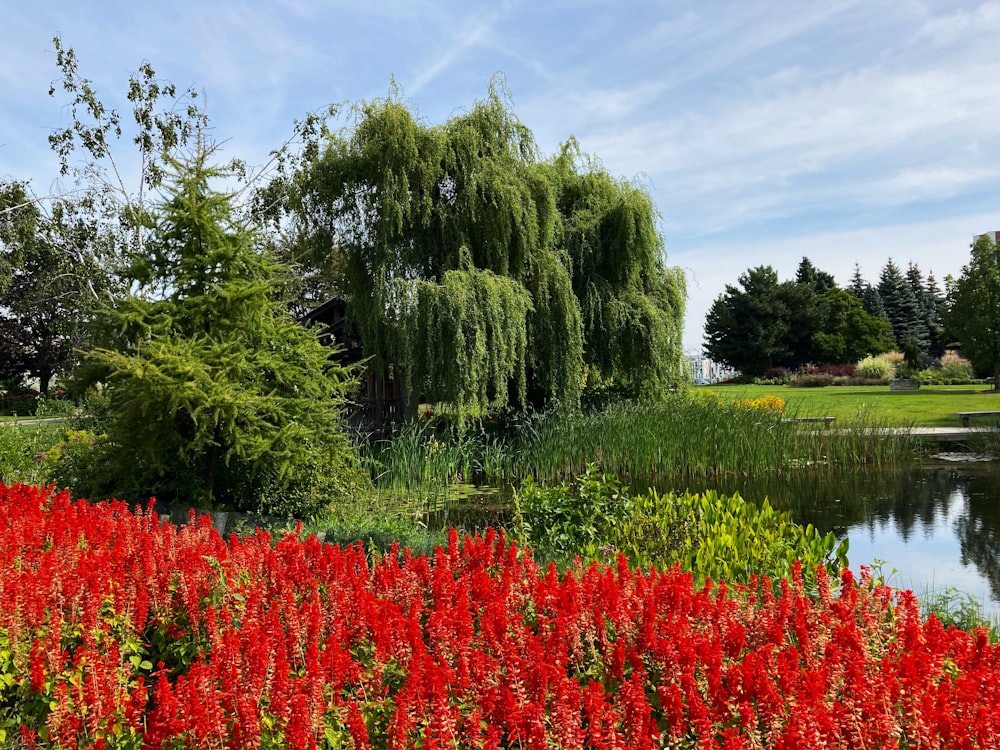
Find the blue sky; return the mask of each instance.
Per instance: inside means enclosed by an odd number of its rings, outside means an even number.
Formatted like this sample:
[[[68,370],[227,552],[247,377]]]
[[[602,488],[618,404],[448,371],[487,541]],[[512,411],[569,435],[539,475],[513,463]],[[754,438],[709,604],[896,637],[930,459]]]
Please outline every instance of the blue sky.
[[[293,120],[332,102],[352,103],[386,95],[392,79],[423,121],[437,125],[485,96],[491,77],[503,75],[517,116],[533,131],[542,154],[549,156],[571,135],[612,174],[644,185],[661,214],[668,263],[686,270],[689,294],[684,347],[698,350],[707,307],[747,268],[768,263],[790,278],[803,254],[846,285],[856,263],[872,282],[890,256],[903,268],[910,260],[939,279],[961,272],[973,234],[1000,229],[1000,2],[884,0],[646,2],[638,0],[435,1],[213,0],[144,3],[101,0],[100,9],[78,0],[49,0],[43,3],[7,2],[0,28],[0,179],[31,179],[37,194],[55,190],[56,163],[45,138],[69,119],[64,100],[46,95],[56,75],[53,35],[77,51],[81,70],[105,98],[122,110],[128,75],[147,59],[162,78],[204,91],[216,139],[224,142],[224,154],[258,164],[290,135]]]

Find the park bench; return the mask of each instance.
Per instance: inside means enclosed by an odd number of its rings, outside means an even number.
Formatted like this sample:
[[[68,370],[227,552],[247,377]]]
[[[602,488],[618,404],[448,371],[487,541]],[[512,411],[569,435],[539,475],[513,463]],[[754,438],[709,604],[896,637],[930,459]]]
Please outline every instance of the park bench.
[[[958,412],[957,415],[962,422],[963,427],[969,427],[971,418],[986,417],[1000,418],[1000,411],[974,411],[970,412]]]
[[[896,379],[890,380],[889,386],[891,391],[915,391],[919,390],[920,381],[916,379],[903,378],[905,379]]]
[[[798,422],[807,423],[823,423],[827,425],[831,424],[836,421],[836,417],[832,416],[826,416],[822,417],[803,417],[789,418],[784,420],[785,422],[800,423]]]

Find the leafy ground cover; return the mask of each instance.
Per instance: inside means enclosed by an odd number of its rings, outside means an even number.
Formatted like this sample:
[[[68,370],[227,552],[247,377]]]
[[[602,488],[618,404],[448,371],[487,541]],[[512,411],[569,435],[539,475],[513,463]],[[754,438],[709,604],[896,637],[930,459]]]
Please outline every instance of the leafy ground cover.
[[[895,592],[863,572],[858,581],[844,571],[837,590],[821,569],[816,596],[807,595],[799,570],[778,585],[759,579],[744,587],[697,586],[682,570],[635,572],[627,567],[545,568],[496,533],[451,540],[429,557],[398,551],[372,559],[360,545],[340,547],[290,534],[277,541],[263,533],[224,541],[205,519],[180,528],[118,503],[71,502],[68,495],[23,485],[0,488],[0,725],[7,741],[26,747],[147,748],[638,748],[989,747],[1000,733],[1000,653],[984,632],[947,629],[934,617],[922,619],[913,594]]]
[[[841,422],[856,420],[860,415],[900,426],[936,426],[955,427],[961,424],[955,413],[962,411],[985,411],[1000,410],[1000,395],[990,392],[989,386],[979,385],[953,386],[922,386],[916,392],[890,392],[889,386],[832,386],[817,388],[804,388],[781,385],[739,385],[729,386],[714,385],[698,388],[698,392],[710,391],[726,402],[772,396],[781,397],[786,404],[786,410],[799,416],[834,416]]]

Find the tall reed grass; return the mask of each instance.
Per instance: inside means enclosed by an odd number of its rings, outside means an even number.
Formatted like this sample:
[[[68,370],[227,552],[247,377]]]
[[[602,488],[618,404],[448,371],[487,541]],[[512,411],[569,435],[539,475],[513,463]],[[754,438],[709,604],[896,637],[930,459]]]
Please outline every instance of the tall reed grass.
[[[548,480],[559,480],[582,473],[588,463],[596,461],[606,470],[635,482],[726,476],[761,476],[790,473],[805,467],[896,466],[912,456],[917,444],[907,430],[898,430],[866,417],[837,427],[819,427],[814,423],[795,423],[790,413],[744,404],[724,404],[710,398],[692,398],[678,395],[657,403],[622,403],[594,413],[549,417],[519,442],[514,451],[515,473]]]
[[[675,395],[656,403],[620,402],[592,412],[554,413],[509,421],[504,431],[489,431],[471,421],[464,429],[428,422],[408,424],[397,430],[390,439],[367,444],[363,451],[378,487],[438,494],[451,483],[516,484],[529,475],[539,481],[564,481],[580,475],[592,462],[634,484],[661,486],[665,483],[732,476],[743,477],[787,476],[804,469],[883,468],[901,465],[917,451],[916,441],[907,430],[899,430],[861,413],[851,422],[828,427],[794,422],[794,413],[753,402],[726,403],[711,397]]]

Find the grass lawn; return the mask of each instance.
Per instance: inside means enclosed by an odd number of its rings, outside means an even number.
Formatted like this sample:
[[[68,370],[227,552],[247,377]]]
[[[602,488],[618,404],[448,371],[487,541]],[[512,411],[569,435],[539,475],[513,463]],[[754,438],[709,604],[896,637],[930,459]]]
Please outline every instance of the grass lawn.
[[[933,426],[952,427],[962,425],[955,412],[1000,410],[1000,394],[995,394],[983,385],[949,386],[921,386],[917,392],[890,392],[889,386],[831,386],[819,388],[795,388],[787,386],[716,385],[698,387],[713,392],[726,401],[757,398],[766,395],[777,395],[785,401],[787,411],[798,416],[835,416],[839,422],[856,420],[859,416],[897,426]]]

